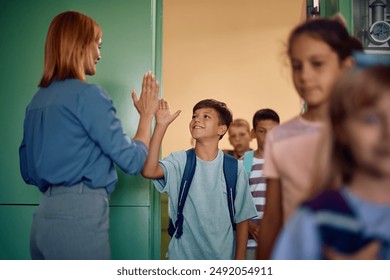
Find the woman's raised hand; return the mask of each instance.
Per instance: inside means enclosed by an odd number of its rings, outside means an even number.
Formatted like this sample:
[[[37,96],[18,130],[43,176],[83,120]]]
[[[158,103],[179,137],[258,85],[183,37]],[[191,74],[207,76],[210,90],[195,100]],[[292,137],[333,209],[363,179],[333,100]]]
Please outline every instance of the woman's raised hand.
[[[137,95],[134,89],[131,90],[132,97],[134,105],[140,115],[154,116],[158,108],[159,100],[158,101],[159,84],[154,75],[150,72],[145,73],[143,78],[142,87],[142,91],[138,100]]]

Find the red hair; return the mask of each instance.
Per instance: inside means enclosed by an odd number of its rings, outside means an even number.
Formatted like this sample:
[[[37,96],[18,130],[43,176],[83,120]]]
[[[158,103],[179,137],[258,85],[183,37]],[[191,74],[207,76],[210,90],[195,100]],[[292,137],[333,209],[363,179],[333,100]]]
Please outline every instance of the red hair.
[[[44,71],[39,86],[46,87],[50,85],[53,80],[64,80],[70,78],[78,79],[84,81],[85,77],[84,61],[86,56],[90,56],[90,48],[91,44],[96,42],[102,37],[102,30],[98,24],[91,18],[78,12],[73,11],[69,11],[57,15],[51,22],[47,35],[45,49]]]

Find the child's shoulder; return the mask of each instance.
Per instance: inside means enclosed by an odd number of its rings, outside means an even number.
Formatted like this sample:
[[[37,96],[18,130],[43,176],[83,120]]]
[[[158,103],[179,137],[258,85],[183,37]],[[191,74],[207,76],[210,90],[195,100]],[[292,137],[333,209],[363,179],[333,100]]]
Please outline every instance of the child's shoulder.
[[[296,130],[305,129],[309,127],[317,127],[319,126],[318,123],[305,120],[301,115],[298,115],[275,127],[273,130]]]
[[[349,208],[340,187],[339,189],[329,189],[325,190],[314,196],[301,205],[306,208],[310,209],[315,212],[320,211],[327,211],[348,212]]]
[[[284,140],[288,138],[299,136],[306,134],[317,133],[321,131],[322,127],[319,123],[310,122],[305,120],[300,116],[296,116],[291,119],[272,129],[270,133],[272,138],[275,140]]]
[[[185,164],[187,156],[186,150],[181,150],[179,151],[175,151],[170,153],[168,156],[164,157],[162,161],[174,161],[180,163]]]
[[[186,150],[183,150],[175,151],[171,153],[162,160],[165,161],[175,161],[179,163],[180,164],[186,164],[187,158],[189,156],[193,155],[202,163],[203,161],[199,158],[197,157],[195,153],[189,153],[189,152],[194,149],[190,149]],[[212,162],[222,161],[224,157],[223,158],[224,152],[220,149],[219,148],[217,157]]]

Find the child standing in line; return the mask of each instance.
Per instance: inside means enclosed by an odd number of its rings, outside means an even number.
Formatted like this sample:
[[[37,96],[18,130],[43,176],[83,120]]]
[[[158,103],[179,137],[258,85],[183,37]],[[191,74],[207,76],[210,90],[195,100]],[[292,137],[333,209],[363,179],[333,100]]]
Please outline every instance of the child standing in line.
[[[273,254],[273,258],[278,259],[390,259],[390,108],[390,66],[377,66],[361,71],[350,72],[337,82],[330,100],[330,132],[332,136],[328,143],[328,150],[324,149],[327,163],[321,173],[325,175],[325,179],[319,180],[319,185],[323,184],[323,192],[303,204],[292,217],[283,231],[278,241]]]
[[[232,115],[225,103],[210,99],[199,101],[193,108],[193,116],[190,122],[189,127],[192,136],[195,140],[196,168],[183,212],[182,227],[183,231],[180,237],[175,236],[171,239],[168,250],[168,259],[244,259],[248,233],[248,220],[256,216],[256,211],[249,190],[247,177],[241,161],[238,165],[238,169],[236,189],[236,196],[234,202],[236,230],[234,232],[229,213],[227,199],[226,185],[223,170],[223,152],[218,147],[219,141],[227,131],[232,120]],[[144,177],[158,180],[153,181],[157,189],[161,192],[166,192],[170,199],[170,215],[175,225],[177,217],[180,185],[186,163],[186,151],[174,152],[163,160],[158,161],[161,143],[166,130],[170,123],[179,115],[179,111],[171,115],[167,102],[161,99],[156,116],[156,126],[151,140],[149,153],[142,172]]]
[[[249,221],[249,234],[246,255],[246,259],[252,260],[256,259],[256,250],[260,229],[259,223],[263,215],[265,200],[265,193],[266,189],[265,178],[263,175],[263,167],[264,161],[263,157],[264,153],[264,145],[267,133],[270,131],[280,123],[280,119],[277,113],[271,109],[261,109],[254,114],[252,123],[253,127],[251,131],[252,137],[257,139],[257,149],[254,151],[247,151],[243,158],[244,167],[248,175],[250,189],[257,212],[258,216]]]
[[[248,122],[244,119],[234,119],[228,130],[229,142],[233,146],[233,150],[223,150],[223,152],[233,156],[239,159],[243,156],[245,152],[251,150],[250,143],[252,139],[250,131],[250,126]]]
[[[353,65],[352,51],[356,48],[355,40],[351,39],[345,27],[339,22],[328,19],[312,19],[298,26],[292,31],[288,41],[288,54],[291,62],[293,82],[298,94],[305,102],[307,109],[303,114],[298,116],[274,129],[268,136],[265,145],[264,164],[264,175],[267,179],[266,204],[262,221],[260,242],[258,248],[258,259],[268,259],[277,236],[282,226],[310,191],[312,175],[315,169],[315,155],[317,150],[321,148],[319,142],[322,130],[327,118],[328,101],[331,89],[342,72]]]

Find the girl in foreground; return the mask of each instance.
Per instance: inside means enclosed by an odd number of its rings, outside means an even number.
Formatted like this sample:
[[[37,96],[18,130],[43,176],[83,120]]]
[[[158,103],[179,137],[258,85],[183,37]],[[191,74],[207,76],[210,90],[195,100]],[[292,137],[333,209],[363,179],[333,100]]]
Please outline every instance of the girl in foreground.
[[[258,249],[258,259],[269,259],[275,241],[281,229],[293,212],[307,196],[311,189],[312,177],[316,167],[315,156],[321,147],[320,142],[322,135],[322,131],[328,119],[328,105],[330,92],[335,82],[345,70],[353,66],[352,52],[356,47],[356,40],[350,37],[345,27],[338,20],[322,19],[314,19],[297,26],[292,32],[288,41],[288,54],[292,69],[292,78],[297,92],[307,106],[307,110],[303,114],[299,115],[275,128],[267,136],[264,151],[264,175],[267,179],[266,203],[263,218],[260,225],[260,235]]]
[[[328,149],[324,149],[325,167],[321,173],[326,175],[317,186],[327,189],[314,198],[304,203],[292,217],[280,236],[273,253],[273,259],[390,259],[390,113],[390,66],[377,66],[360,72],[356,71],[347,74],[341,78],[334,88],[330,101],[330,133],[332,137],[328,142]]]

